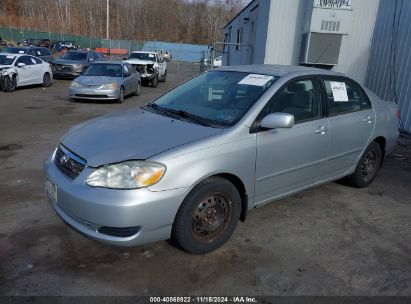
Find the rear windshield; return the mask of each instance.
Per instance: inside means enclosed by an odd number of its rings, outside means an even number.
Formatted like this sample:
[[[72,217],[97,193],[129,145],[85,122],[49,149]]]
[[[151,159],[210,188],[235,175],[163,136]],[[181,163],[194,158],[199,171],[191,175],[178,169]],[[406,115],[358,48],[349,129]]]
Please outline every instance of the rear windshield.
[[[87,55],[86,53],[74,52],[66,52],[61,58],[61,59],[72,60],[82,61],[86,61],[87,57]]]

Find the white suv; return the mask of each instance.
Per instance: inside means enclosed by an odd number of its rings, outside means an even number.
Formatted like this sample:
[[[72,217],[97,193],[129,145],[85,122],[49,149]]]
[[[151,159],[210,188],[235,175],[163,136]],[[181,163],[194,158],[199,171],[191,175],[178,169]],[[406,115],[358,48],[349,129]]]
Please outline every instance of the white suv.
[[[165,82],[167,73],[167,65],[164,59],[155,52],[143,51],[136,51],[131,53],[129,57],[124,60],[134,66],[136,70],[140,73],[142,82],[147,85],[154,87],[157,87],[158,80],[159,81]]]

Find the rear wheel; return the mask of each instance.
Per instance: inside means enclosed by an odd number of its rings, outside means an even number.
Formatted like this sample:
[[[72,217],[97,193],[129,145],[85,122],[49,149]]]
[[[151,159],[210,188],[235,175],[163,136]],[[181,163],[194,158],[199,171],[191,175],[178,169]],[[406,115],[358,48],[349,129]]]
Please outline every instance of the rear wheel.
[[[360,160],[357,165],[356,169],[352,175],[348,176],[345,180],[348,184],[357,187],[361,188],[366,187],[371,184],[377,175],[382,159],[382,152],[381,147],[377,142],[372,142],[367,148],[364,152]]]
[[[235,186],[229,181],[219,177],[212,177],[203,181],[192,190],[185,199],[179,209],[175,218],[172,231],[172,239],[185,251],[196,254],[202,254],[213,251],[225,243],[231,236],[237,224],[240,215],[241,207],[241,198]]]
[[[45,73],[43,77],[43,87],[50,87],[52,83],[51,78],[49,73]]]
[[[117,102],[121,104],[122,103],[124,102],[124,97],[125,99],[124,94],[124,89],[122,86],[120,89],[119,96],[117,100]]]
[[[13,77],[5,77],[4,86],[4,91],[7,92],[12,92],[16,90],[17,84],[17,79],[16,75],[11,76]]]

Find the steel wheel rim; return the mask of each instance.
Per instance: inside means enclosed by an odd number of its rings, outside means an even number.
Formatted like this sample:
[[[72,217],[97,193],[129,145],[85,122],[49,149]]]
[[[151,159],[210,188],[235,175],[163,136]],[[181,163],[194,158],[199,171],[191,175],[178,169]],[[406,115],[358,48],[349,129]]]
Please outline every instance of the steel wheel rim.
[[[197,240],[201,242],[209,243],[214,241],[223,235],[227,229],[231,220],[233,211],[232,208],[232,203],[223,193],[214,193],[204,199],[192,210],[191,225],[191,235]]]
[[[363,161],[361,168],[361,175],[363,180],[367,182],[371,179],[376,171],[376,170],[378,163],[378,155],[376,151],[375,150],[372,150],[368,151]]]

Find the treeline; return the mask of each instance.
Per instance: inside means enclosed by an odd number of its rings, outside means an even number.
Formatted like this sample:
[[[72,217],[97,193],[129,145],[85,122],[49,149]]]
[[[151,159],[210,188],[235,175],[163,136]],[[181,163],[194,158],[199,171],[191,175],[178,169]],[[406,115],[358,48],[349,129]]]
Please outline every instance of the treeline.
[[[222,30],[225,24],[243,7],[242,0],[109,0],[110,6],[110,19],[109,26],[111,39],[138,40],[152,40],[201,44],[206,44],[222,40]],[[106,0],[0,0],[0,25],[40,31],[65,33],[102,38],[106,37]]]

